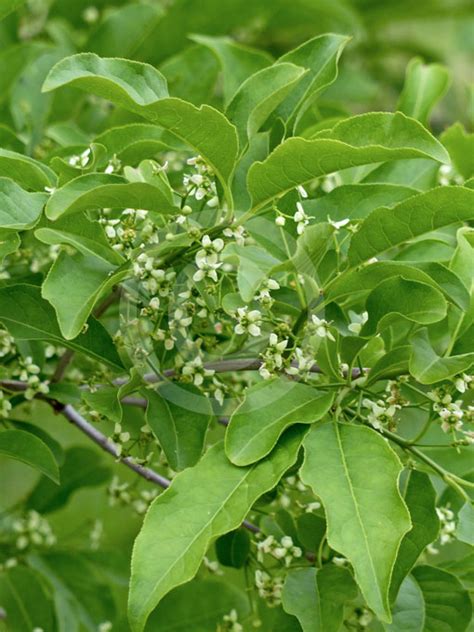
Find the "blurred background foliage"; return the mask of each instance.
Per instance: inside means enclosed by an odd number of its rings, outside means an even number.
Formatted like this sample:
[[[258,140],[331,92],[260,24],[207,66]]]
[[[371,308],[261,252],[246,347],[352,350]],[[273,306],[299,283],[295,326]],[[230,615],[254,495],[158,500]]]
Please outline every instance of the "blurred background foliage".
[[[474,6],[471,0],[203,0],[144,0],[136,2],[97,0],[92,4],[83,0],[28,0],[0,23],[0,145],[39,156],[45,149],[45,138],[55,144],[70,143],[75,132],[78,145],[109,126],[133,120],[133,114],[91,107],[73,91],[62,90],[60,100],[53,93],[41,94],[41,85],[50,68],[62,57],[79,51],[91,51],[103,56],[117,56],[144,61],[159,67],[168,79],[172,95],[220,106],[223,90],[218,64],[210,49],[190,39],[193,34],[228,36],[243,44],[262,49],[275,58],[318,33],[333,32],[349,34],[352,38],[342,57],[339,77],[317,104],[327,117],[372,110],[394,110],[404,82],[406,66],[413,57],[446,65],[452,74],[449,90],[434,112],[431,125],[438,133],[458,119],[471,130],[474,99],[473,79],[474,27]],[[142,519],[128,507],[109,507],[104,489],[114,473],[134,485],[147,486],[103,454],[40,401],[24,406],[20,416],[47,430],[66,450],[79,446],[87,449],[77,470],[81,470],[86,462],[91,469],[88,478],[72,477],[69,502],[40,506],[34,492],[39,477],[17,462],[0,459],[1,479],[0,512],[12,507],[31,494],[29,504],[47,515],[62,547],[80,552],[88,547],[88,536],[98,519],[103,523],[102,552],[89,552],[88,556],[96,556],[103,577],[93,578],[84,602],[95,608],[93,592],[108,582],[124,606],[126,601],[128,567],[132,543]],[[137,415],[136,423],[141,424],[140,412],[128,409],[127,416]],[[76,120],[77,129],[70,125],[62,127],[60,121]],[[452,555],[447,546],[442,555]]]

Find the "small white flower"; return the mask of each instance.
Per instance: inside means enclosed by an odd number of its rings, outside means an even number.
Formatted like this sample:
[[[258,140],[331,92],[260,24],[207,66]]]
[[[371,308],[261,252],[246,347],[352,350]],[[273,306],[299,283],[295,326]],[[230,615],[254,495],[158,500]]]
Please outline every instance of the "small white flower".
[[[347,225],[351,220],[348,218],[338,221],[332,221],[328,215],[328,223],[332,226],[337,230]]]
[[[304,199],[308,198],[308,194],[304,187],[302,185],[298,185],[296,188],[300,196]]]
[[[284,216],[280,215],[278,216],[277,216],[275,220],[275,224],[280,227],[285,226],[286,222],[286,218]]]
[[[368,312],[366,311],[360,314],[358,314],[350,310],[349,311],[349,315],[351,319],[351,323],[348,326],[349,331],[356,334],[359,334],[363,326],[368,320]]]
[[[314,313],[311,318],[314,332],[318,337],[323,338],[327,338],[332,341],[335,341],[335,339],[329,328],[330,324],[326,320],[318,318]]]
[[[247,306],[236,309],[238,310],[236,315],[238,322],[234,328],[235,333],[241,335],[248,333],[253,336],[256,337],[261,335],[261,320],[262,316],[260,310],[253,310],[249,311]]]

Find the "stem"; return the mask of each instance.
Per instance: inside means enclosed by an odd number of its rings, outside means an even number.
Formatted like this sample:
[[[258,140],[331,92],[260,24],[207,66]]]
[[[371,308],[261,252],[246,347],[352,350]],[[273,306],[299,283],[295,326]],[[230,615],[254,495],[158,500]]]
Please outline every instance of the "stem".
[[[410,444],[417,444],[420,440],[426,433],[431,425],[431,423],[433,420],[431,415],[428,415],[428,419],[427,420],[419,432],[414,438],[409,441]]]
[[[425,463],[437,473],[438,473],[443,480],[454,489],[463,497],[465,501],[470,502],[469,496],[462,487],[473,488],[474,490],[474,483],[465,480],[446,470],[421,451],[416,448],[409,442],[395,434],[385,430],[381,434],[404,449],[412,453],[417,458]]]

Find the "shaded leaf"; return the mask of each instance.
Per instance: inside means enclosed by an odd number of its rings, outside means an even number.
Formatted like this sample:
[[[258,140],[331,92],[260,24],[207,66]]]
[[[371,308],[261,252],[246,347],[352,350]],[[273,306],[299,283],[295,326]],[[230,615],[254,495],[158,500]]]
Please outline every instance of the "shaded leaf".
[[[62,336],[58,325],[53,307],[41,296],[41,291],[39,287],[23,284],[19,284],[0,288],[0,319],[15,338],[22,340],[46,340],[54,342],[60,346],[65,345],[76,351],[81,352],[120,371],[123,366],[110,336],[103,326],[96,320],[91,318],[88,329],[73,340],[65,340]]]
[[[369,295],[366,302],[366,309],[368,313],[368,320],[361,330],[360,335],[366,337],[372,335],[386,327],[401,316],[410,321],[421,324],[428,324],[440,321],[446,316],[447,304],[441,292],[430,286],[413,280],[407,280],[401,277],[391,277],[378,285]]]
[[[474,362],[474,352],[448,357],[442,357],[438,355],[431,345],[427,328],[423,328],[412,335],[410,341],[412,345],[412,352],[409,365],[410,372],[421,384],[430,384],[450,378],[460,373],[468,370]]]
[[[327,565],[320,569],[306,568],[292,570],[287,574],[282,594],[282,603],[285,611],[297,617],[304,632],[339,632],[344,616],[344,607],[346,603],[356,598],[358,593],[356,585],[349,571],[334,565]]]
[[[423,594],[425,613],[425,620],[423,632],[465,632],[471,620],[472,608],[468,592],[462,586],[458,579],[449,573],[440,569],[428,566],[417,566],[412,573]]]
[[[420,58],[413,58],[407,66],[404,86],[397,107],[401,112],[418,120],[424,125],[428,124],[431,111],[436,104],[444,95],[449,87],[450,79],[450,75],[447,68],[439,64],[433,64],[425,65]]]
[[[0,454],[19,461],[32,467],[48,477],[59,485],[59,472],[57,464],[53,454],[48,446],[37,436],[24,430],[6,430],[0,433]]]
[[[34,509],[41,513],[47,513],[57,510],[66,504],[73,493],[82,488],[97,486],[109,480],[111,473],[110,469],[104,466],[97,452],[87,447],[71,447],[66,451],[64,464],[60,467],[60,477],[61,483],[59,487],[46,478],[42,477],[29,496],[26,503],[27,508]]]
[[[404,499],[410,513],[412,528],[404,537],[400,545],[396,561],[393,569],[390,588],[390,600],[394,602],[404,579],[409,573],[427,546],[436,540],[440,529],[439,519],[436,512],[436,492],[427,474],[412,469],[408,475],[408,479]]]
[[[207,632],[216,628],[223,620],[224,615],[228,615],[234,608],[240,621],[244,620],[249,613],[249,604],[245,594],[235,586],[220,579],[211,579],[197,580],[177,588],[167,595],[152,614],[145,629],[146,632],[189,632],[191,624],[193,632]]]
[[[24,190],[13,181],[7,178],[0,178],[0,228],[21,230],[31,228],[40,218],[42,210],[47,198],[46,194],[34,193],[29,193]]]
[[[460,541],[465,542],[474,547],[474,508],[470,502],[466,502],[458,513],[458,522],[456,532],[456,536]]]
[[[175,470],[181,470],[194,465],[198,462],[203,452],[207,431],[212,415],[212,409],[209,400],[201,395],[196,387],[163,383],[155,390],[142,391],[148,401],[146,412],[146,421],[163,449],[170,466]]]
[[[279,63],[263,69],[248,78],[239,88],[233,97],[226,110],[226,114],[230,120],[237,128],[241,150],[245,147],[249,139],[258,132],[270,115],[293,89],[305,74],[305,69],[290,63]]]

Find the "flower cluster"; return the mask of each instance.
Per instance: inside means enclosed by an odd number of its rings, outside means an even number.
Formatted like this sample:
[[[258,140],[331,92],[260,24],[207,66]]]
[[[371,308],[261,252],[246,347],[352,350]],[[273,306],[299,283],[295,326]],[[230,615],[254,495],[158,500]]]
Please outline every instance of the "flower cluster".
[[[401,406],[398,404],[392,404],[388,405],[384,400],[379,400],[375,402],[366,398],[362,402],[363,406],[371,411],[367,415],[367,420],[375,429],[380,430],[386,428],[391,431],[396,428],[396,424],[394,418],[397,411]]]
[[[206,163],[201,156],[196,156],[187,160],[187,164],[195,169],[193,174],[185,174],[183,178],[183,184],[186,190],[187,196],[192,196],[198,201],[206,199],[209,207],[216,207],[219,201],[214,180],[214,174],[212,170]]]
[[[458,400],[454,401],[452,396],[445,387],[440,387],[428,393],[428,395],[433,401],[433,410],[438,413],[441,423],[441,427],[444,432],[447,433],[459,430],[463,427],[464,412],[462,408],[462,401]],[[463,380],[463,386],[466,384]]]
[[[308,325],[308,332],[312,333],[321,338],[327,338],[328,340],[335,341],[334,335],[332,333],[330,329],[330,323],[324,319],[320,319],[320,318],[313,314],[311,317],[311,321]]]
[[[27,513],[25,517],[15,520],[12,525],[13,531],[17,534],[16,541],[16,547],[20,550],[24,550],[32,546],[43,547],[48,547],[53,546],[56,542],[56,538],[52,531],[51,527],[48,521],[41,516],[38,512],[32,510]]]
[[[454,520],[454,513],[447,507],[437,507],[436,511],[440,524],[439,542],[442,546],[450,542],[454,539],[454,533],[456,529],[456,524]]]
[[[280,605],[281,601],[283,585],[284,581],[283,578],[278,576],[274,577],[270,576],[267,572],[260,570],[255,570],[255,583],[260,597],[266,601],[268,607],[275,607]]]
[[[141,209],[125,208],[118,218],[110,216],[110,210],[105,209],[99,221],[104,227],[105,233],[114,250],[127,256],[130,255],[134,248],[138,246],[143,247],[145,244],[152,245],[159,243],[159,236],[158,229],[155,225],[148,217],[148,210]]]
[[[260,375],[265,379],[271,378],[274,373],[282,368],[283,362],[283,354],[288,344],[288,339],[279,340],[277,335],[275,333],[271,333],[269,337],[269,342],[267,347],[261,355],[263,361],[259,369]]]
[[[91,148],[89,147],[84,151],[80,154],[77,155],[73,155],[69,158],[68,163],[70,166],[75,167],[82,169],[86,168],[91,158]]]
[[[284,535],[279,542],[273,535],[269,535],[262,541],[257,543],[257,557],[259,561],[263,561],[264,554],[268,554],[278,560],[283,560],[286,567],[289,567],[292,561],[302,557],[302,551],[300,547],[295,546],[291,537]]]
[[[206,278],[210,278],[213,282],[218,282],[217,270],[222,266],[222,262],[219,261],[219,254],[224,247],[224,241],[220,238],[212,240],[208,235],[203,235],[201,243],[202,247],[197,253],[195,259],[197,270],[192,278],[196,283],[203,280]]]
[[[14,342],[14,338],[10,335],[8,331],[0,328],[0,358],[4,357],[8,355],[16,352],[16,348]]]
[[[111,441],[115,448],[118,458],[123,454],[124,445],[130,441],[130,433],[126,431],[123,431],[121,423],[115,423],[113,435]]]
[[[158,490],[155,489],[139,491],[135,489],[127,482],[121,483],[118,477],[114,476],[107,490],[110,506],[122,505],[123,506],[131,506],[137,514],[141,515],[145,514],[149,506],[158,494]]]
[[[249,334],[252,336],[257,337],[261,335],[262,313],[258,310],[249,310],[248,305],[237,309],[236,315],[237,323],[234,328],[235,333],[239,335]]]
[[[238,621],[238,614],[236,610],[232,609],[229,614],[223,615],[223,622],[218,628],[218,632],[243,632],[243,627]]]
[[[12,409],[12,405],[10,401],[5,396],[4,392],[0,389],[0,418],[8,418],[9,415]]]
[[[39,377],[41,370],[39,366],[34,363],[32,358],[29,356],[20,360],[20,366],[17,372],[20,380],[28,384],[28,388],[24,391],[24,395],[27,400],[31,400],[38,394],[47,394],[49,391],[48,381],[41,381]]]
[[[307,225],[309,224],[310,218],[305,212],[303,205],[298,201],[296,204],[297,209],[293,217],[296,224],[297,234],[302,235],[305,230]]]

